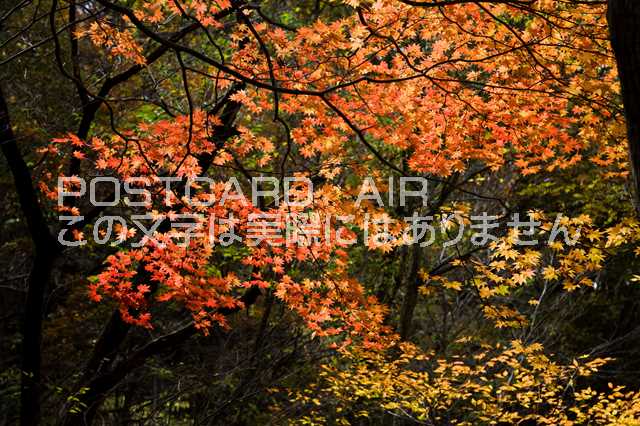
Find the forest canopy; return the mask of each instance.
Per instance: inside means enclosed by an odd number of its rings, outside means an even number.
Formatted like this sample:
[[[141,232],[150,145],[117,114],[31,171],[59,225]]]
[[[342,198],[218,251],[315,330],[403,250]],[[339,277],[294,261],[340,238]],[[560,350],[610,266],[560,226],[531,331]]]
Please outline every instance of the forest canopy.
[[[303,1],[183,0],[0,0],[0,186],[5,199],[0,208],[0,261],[5,272],[0,279],[0,422],[25,425],[157,424],[472,425],[640,425],[640,4],[629,0],[325,0]]]

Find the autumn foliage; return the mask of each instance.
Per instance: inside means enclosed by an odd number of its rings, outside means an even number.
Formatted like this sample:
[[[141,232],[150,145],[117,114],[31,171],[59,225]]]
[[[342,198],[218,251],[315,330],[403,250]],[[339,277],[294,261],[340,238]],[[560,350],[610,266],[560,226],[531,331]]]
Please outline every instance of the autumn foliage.
[[[312,373],[293,383],[278,379],[262,389],[264,410],[276,419],[305,424],[387,424],[393,418],[424,424],[640,424],[640,395],[635,387],[595,379],[616,359],[605,351],[571,348],[559,309],[616,288],[630,290],[640,279],[634,260],[640,253],[640,227],[630,202],[627,136],[615,58],[610,47],[605,2],[561,1],[377,1],[261,2],[193,0],[118,1],[98,0],[94,2],[52,1],[48,31],[53,31],[53,67],[79,98],[78,119],[67,129],[34,131],[17,106],[15,133],[42,134],[45,139],[26,147],[34,196],[18,197],[31,225],[41,220],[52,241],[35,242],[36,251],[51,254],[48,282],[61,258],[91,258],[69,292],[89,311],[116,308],[110,319],[82,357],[86,365],[59,393],[65,395],[56,415],[64,424],[80,424],[119,400],[111,394],[134,370],[194,337],[246,330],[239,313],[246,310],[260,329],[250,361],[259,363],[264,337],[276,313],[315,348],[306,365]],[[299,231],[316,214],[329,230],[291,245],[283,239],[248,242],[255,214],[277,217],[275,229]],[[82,196],[60,199],[60,191],[80,191],[80,180],[98,176],[127,181],[152,195],[132,202],[109,203],[116,195],[107,184],[98,191],[101,204]],[[430,201],[399,206],[392,194],[400,176],[427,180]],[[434,237],[429,246],[412,245],[399,221],[417,215],[431,217]],[[309,188],[294,184],[289,194],[252,200],[251,190],[262,190],[291,176],[312,182],[312,206],[300,206]],[[41,400],[40,360],[24,364],[23,400]],[[495,238],[478,243],[470,227],[482,212],[495,216]],[[379,231],[389,220],[388,239],[348,245],[344,238],[360,239],[369,225]],[[206,237],[189,239],[186,230],[169,226],[180,217],[191,217]],[[388,203],[357,200],[368,177]],[[514,214],[538,223],[535,232],[508,228]],[[43,325],[56,330],[71,316],[67,306]],[[143,332],[155,337],[126,343],[125,339]],[[106,215],[118,214],[125,220],[107,224]],[[251,186],[255,177],[267,178],[263,186]],[[0,55],[9,64],[16,52]],[[139,407],[137,418],[153,415]]]

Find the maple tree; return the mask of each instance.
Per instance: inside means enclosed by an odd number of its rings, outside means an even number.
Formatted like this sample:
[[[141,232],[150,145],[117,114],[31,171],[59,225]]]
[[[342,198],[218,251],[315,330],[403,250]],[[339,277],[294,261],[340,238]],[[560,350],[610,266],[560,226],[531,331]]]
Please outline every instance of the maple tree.
[[[0,63],[11,67],[44,45],[52,48],[46,63],[75,94],[75,112],[67,126],[38,130],[3,81],[0,108],[2,146],[33,247],[21,339],[20,418],[23,425],[41,422],[46,383],[42,373],[43,337],[68,319],[69,301],[81,294],[88,310],[115,307],[84,349],[81,369],[63,387],[56,417],[63,424],[90,424],[124,380],[156,356],[199,336],[234,329],[234,313],[255,308],[261,315],[258,351],[275,304],[292,313],[290,321],[329,351],[340,367],[324,364],[324,380],[291,392],[304,421],[328,422],[358,402],[356,418],[390,413],[430,424],[533,420],[552,424],[633,423],[639,414],[636,390],[575,388],[572,382],[606,364],[608,357],[565,363],[544,352],[544,330],[556,304],[578,292],[596,292],[609,263],[637,255],[640,235],[632,204],[637,195],[637,42],[637,10],[629,2],[571,1],[340,1],[300,3],[186,0],[123,1],[50,1],[36,5],[27,0],[1,14],[9,29]],[[329,232],[293,245],[281,240],[248,244],[252,214],[277,216],[276,229],[288,229],[282,218],[295,217],[300,228],[311,212],[330,219]],[[408,245],[400,224],[391,224],[388,240],[370,240],[365,247],[352,246],[339,238],[359,237],[369,225],[416,215],[433,216],[434,236],[431,246]],[[373,177],[381,194],[393,194],[393,178],[412,177],[429,181],[428,204],[358,202],[367,177]],[[115,187],[100,186],[98,204],[80,196],[60,199],[60,190],[72,195],[83,179],[98,176],[132,182],[154,195],[140,203],[125,202]],[[75,257],[91,258],[65,300],[49,307],[53,282],[63,263]],[[187,232],[169,226],[178,216],[233,218],[204,238],[187,240]],[[478,245],[464,228],[480,211],[496,214],[498,238]],[[539,242],[523,248],[515,243],[523,234],[505,229],[514,212],[540,221]],[[255,200],[244,194],[276,184],[281,190],[290,175],[313,183],[311,208],[297,203],[308,195],[305,187]],[[570,243],[547,240],[558,213],[566,214],[561,223],[576,239]],[[428,338],[419,342],[415,322],[417,316],[438,317]],[[288,415],[281,400],[286,392],[274,391],[273,414]],[[39,42],[21,44],[34,27],[47,34]],[[465,346],[476,326],[482,351]],[[25,133],[37,140],[27,151],[17,141]],[[116,212],[130,219],[109,225],[103,218]],[[233,227],[241,238],[229,245],[221,244]],[[634,262],[621,274],[635,283]],[[113,229],[118,240],[98,245]],[[195,220],[203,230],[211,224],[205,219]],[[430,364],[424,371],[414,368],[414,362]],[[9,107],[16,108],[18,118],[10,121]],[[59,188],[59,177],[71,177]]]
[[[301,424],[326,424],[328,418],[367,418],[380,411],[389,413],[399,418],[427,424],[515,424],[530,421],[540,424],[637,424],[640,399],[638,393],[610,383],[607,392],[599,392],[589,387],[576,391],[574,383],[593,374],[606,360],[575,362],[568,366],[557,365],[544,354],[540,345],[523,346],[520,341],[514,341],[506,348],[485,347],[474,352],[467,346],[463,356],[453,355],[448,359],[439,359],[432,353],[423,353],[410,344],[405,343],[399,349],[400,355],[386,359],[380,353],[348,353],[349,367],[344,369],[327,366],[321,374],[323,386],[313,386],[294,396],[298,402],[314,407],[307,416],[300,419]],[[326,403],[319,398],[327,398]]]

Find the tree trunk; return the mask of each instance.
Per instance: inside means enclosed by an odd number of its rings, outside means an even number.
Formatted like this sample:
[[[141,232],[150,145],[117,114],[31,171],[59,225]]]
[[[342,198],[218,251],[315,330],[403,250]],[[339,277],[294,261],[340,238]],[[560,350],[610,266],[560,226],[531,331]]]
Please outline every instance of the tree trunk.
[[[22,334],[22,349],[21,353],[22,359],[21,402],[21,425],[34,425],[39,423],[40,415],[41,377],[41,350],[44,292],[50,277],[54,259],[50,254],[37,253],[29,276],[27,298],[25,307]]]
[[[612,46],[616,57],[627,124],[630,164],[632,175],[633,196],[636,213],[640,216],[640,2],[636,0],[609,0],[608,19]]]
[[[20,424],[30,426],[38,424],[40,420],[41,372],[41,348],[44,294],[52,271],[54,261],[60,252],[60,248],[50,232],[38,201],[30,171],[19,150],[11,125],[7,105],[0,87],[0,144],[14,180],[16,190],[20,204],[34,248],[34,258],[29,276],[22,328],[22,348],[21,403]]]
[[[419,279],[420,257],[423,254],[419,243],[413,245],[412,262],[407,281],[407,288],[401,310],[400,325],[399,329],[401,338],[403,340],[408,340],[411,335],[414,311],[417,304],[420,283]]]

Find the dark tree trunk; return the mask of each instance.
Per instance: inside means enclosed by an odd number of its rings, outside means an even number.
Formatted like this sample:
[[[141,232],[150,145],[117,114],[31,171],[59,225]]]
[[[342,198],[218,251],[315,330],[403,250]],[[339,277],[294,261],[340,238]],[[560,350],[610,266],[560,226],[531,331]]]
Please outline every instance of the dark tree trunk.
[[[636,211],[640,216],[640,0],[609,0],[608,19],[612,46],[616,57],[621,85],[627,126],[629,147],[630,167],[632,174],[634,205]]]
[[[414,312],[418,299],[420,282],[419,280],[420,258],[422,254],[420,244],[416,243],[413,247],[412,262],[407,281],[407,287],[401,311],[399,329],[401,340],[408,340],[411,335]]]
[[[22,334],[22,369],[21,392],[21,425],[33,425],[38,423],[40,418],[41,372],[41,349],[44,293],[53,267],[54,257],[46,253],[37,253],[29,276],[27,298],[25,306]]]
[[[52,271],[54,261],[59,253],[59,246],[50,232],[39,204],[29,169],[21,154],[12,129],[7,105],[0,88],[0,145],[13,177],[19,201],[34,248],[34,257],[28,281],[28,287],[22,326],[22,341],[21,358],[22,362],[21,391],[21,408],[20,421],[22,425],[37,425],[40,420],[41,366],[41,349],[44,294]]]

